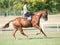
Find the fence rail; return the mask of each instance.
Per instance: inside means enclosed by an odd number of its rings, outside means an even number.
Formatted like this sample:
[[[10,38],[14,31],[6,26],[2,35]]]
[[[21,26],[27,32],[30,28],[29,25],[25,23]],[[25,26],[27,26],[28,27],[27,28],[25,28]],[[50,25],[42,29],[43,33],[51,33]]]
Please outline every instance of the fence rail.
[[[60,30],[60,23],[45,23],[41,24],[42,29],[45,30],[56,30],[58,33]]]

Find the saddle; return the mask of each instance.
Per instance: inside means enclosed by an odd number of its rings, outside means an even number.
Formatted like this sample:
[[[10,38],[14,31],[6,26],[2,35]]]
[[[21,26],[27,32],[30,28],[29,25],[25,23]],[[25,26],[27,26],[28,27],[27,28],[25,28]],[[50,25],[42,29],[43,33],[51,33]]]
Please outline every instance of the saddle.
[[[24,15],[27,17],[29,17],[33,15],[34,14],[30,11],[29,11]]]
[[[34,14],[30,11],[26,13],[25,16],[27,19],[27,20],[31,20],[31,16]]]

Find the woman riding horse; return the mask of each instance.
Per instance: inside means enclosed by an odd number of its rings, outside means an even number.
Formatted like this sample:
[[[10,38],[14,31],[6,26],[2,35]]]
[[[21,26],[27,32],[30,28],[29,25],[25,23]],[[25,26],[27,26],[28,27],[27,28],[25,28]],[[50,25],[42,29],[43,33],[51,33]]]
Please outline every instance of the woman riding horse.
[[[14,39],[16,39],[15,34],[17,31],[18,30],[19,30],[21,34],[27,37],[29,37],[24,33],[22,28],[25,27],[23,28],[34,27],[38,29],[39,29],[39,33],[37,33],[37,35],[41,33],[41,31],[43,35],[46,36],[46,35],[43,31],[41,27],[39,26],[40,20],[41,16],[42,17],[47,21],[48,17],[48,15],[47,11],[43,10],[36,12],[31,16],[32,18],[32,20],[30,21],[25,18],[19,17],[16,18],[10,21],[4,26],[0,29],[9,27],[9,24],[11,21],[14,27],[13,34]]]
[[[22,17],[28,19],[26,20],[31,20],[31,18],[32,12],[28,11],[28,7],[26,6],[28,6],[28,2],[26,0],[24,3],[22,14]]]

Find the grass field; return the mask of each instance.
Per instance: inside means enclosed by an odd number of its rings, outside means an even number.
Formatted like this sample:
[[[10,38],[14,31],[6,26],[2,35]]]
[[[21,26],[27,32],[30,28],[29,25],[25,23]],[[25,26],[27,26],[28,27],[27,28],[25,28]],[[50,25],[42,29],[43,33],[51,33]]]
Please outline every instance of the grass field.
[[[28,39],[20,34],[19,31],[16,33],[16,36],[18,40],[14,40],[12,36],[12,31],[3,31],[1,32],[0,30],[0,45],[60,45],[60,27],[57,31],[57,28],[53,29],[52,27],[52,30],[48,29],[49,28],[44,28],[45,32],[44,30],[45,34],[46,32],[47,38],[42,35],[44,34],[36,35],[37,31],[38,33],[39,31],[34,29],[32,30],[25,30],[24,32],[29,35],[29,39]],[[58,15],[50,15],[48,16],[49,18],[47,23],[52,23],[55,27],[55,25],[54,25],[56,22],[59,26],[60,22],[60,14]],[[9,16],[5,17],[3,16],[1,17],[0,15],[0,26],[4,25],[6,23],[12,19],[17,18],[14,16]],[[55,22],[53,23],[53,20]],[[49,24],[49,25],[50,25],[51,24]],[[10,29],[11,29],[11,28],[10,27]]]
[[[14,40],[12,36],[12,31],[6,31],[0,32],[0,45],[60,45],[60,32],[52,31],[45,31],[45,33],[46,33],[48,37],[47,38],[42,35],[44,34],[36,35],[34,34],[38,32],[38,31],[33,30],[35,31],[29,30],[25,31],[23,31],[29,35],[29,38],[28,39],[23,36],[19,33],[19,30],[16,34],[16,36],[18,40]]]

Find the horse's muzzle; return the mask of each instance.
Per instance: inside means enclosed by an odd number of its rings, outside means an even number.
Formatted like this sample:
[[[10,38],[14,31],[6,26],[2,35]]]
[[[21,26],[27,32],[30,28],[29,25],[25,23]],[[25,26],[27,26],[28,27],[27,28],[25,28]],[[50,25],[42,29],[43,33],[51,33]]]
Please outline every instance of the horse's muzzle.
[[[43,19],[46,21],[49,19],[47,18]]]

